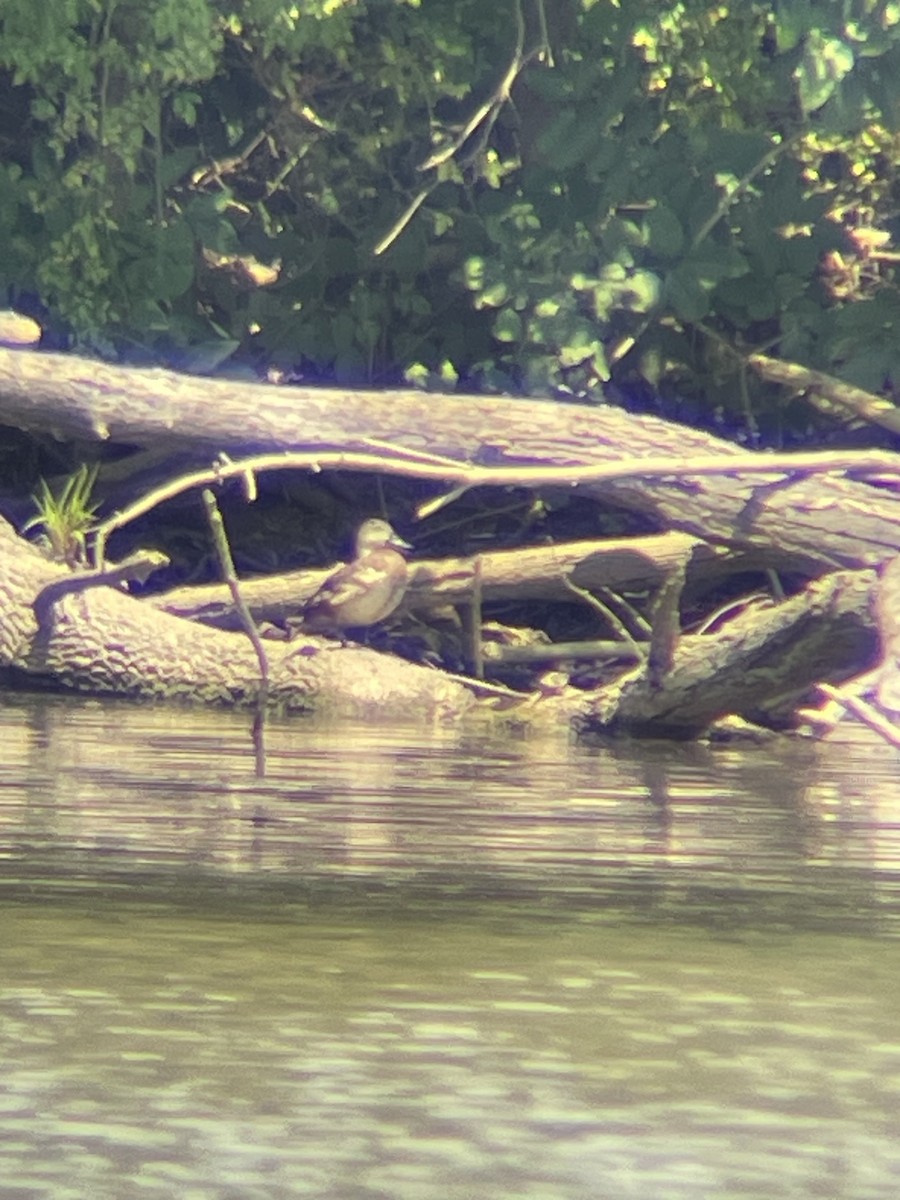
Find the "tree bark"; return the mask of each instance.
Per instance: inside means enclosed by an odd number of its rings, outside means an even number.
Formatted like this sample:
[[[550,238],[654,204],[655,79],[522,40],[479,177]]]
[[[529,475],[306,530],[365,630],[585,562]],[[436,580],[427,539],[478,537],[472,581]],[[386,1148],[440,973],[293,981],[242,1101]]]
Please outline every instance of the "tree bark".
[[[815,476],[763,455],[757,459],[709,435],[620,410],[507,399],[296,388],[179,376],[167,371],[123,368],[66,356],[0,350],[0,421],[69,437],[121,442],[166,452],[187,452],[190,462],[209,465],[215,457],[290,450],[366,454],[387,471],[449,478],[459,484],[473,463],[495,482],[533,483],[537,467],[558,487],[570,473],[584,495],[651,516],[665,532],[647,540],[654,552],[643,557],[636,538],[616,545],[536,548],[480,556],[484,593],[561,597],[569,572],[580,583],[621,584],[626,578],[661,580],[693,551],[692,563],[716,564],[724,550],[756,565],[786,565],[822,578],[766,615],[744,614],[719,634],[682,639],[667,650],[662,669],[635,668],[616,683],[588,694],[567,688],[529,700],[498,695],[494,701],[525,722],[539,711],[590,728],[694,734],[722,713],[766,714],[786,705],[817,679],[843,680],[873,655],[872,572],[856,570],[892,559],[900,548],[900,496],[891,490],[837,474]],[[0,665],[33,679],[48,677],[78,690],[249,705],[258,697],[258,665],[248,638],[161,611],[166,604],[186,613],[184,596],[144,603],[110,587],[52,591],[53,603],[43,607],[37,599],[61,574],[0,520]],[[342,649],[314,637],[271,643],[272,699],[288,708],[397,715],[462,713],[472,704],[470,693],[449,676],[361,648]],[[471,559],[415,567],[412,602],[427,605],[464,599],[474,570]],[[896,470],[897,456],[882,455],[878,462]],[[711,475],[703,463],[713,455],[721,460]],[[604,477],[584,479],[586,467]]]
[[[749,612],[735,619],[718,635],[682,638],[670,671],[656,681],[642,665],[611,685],[586,693],[570,687],[538,699],[496,689],[490,703],[518,723],[571,721],[583,729],[692,736],[729,711],[753,718],[790,707],[816,679],[839,681],[856,671],[876,645],[869,605],[873,572],[839,572],[811,583],[805,592],[768,611],[763,618]],[[77,587],[65,569],[50,563],[0,518],[0,668],[33,684],[46,681],[82,692],[211,704],[252,705],[259,699],[259,666],[249,640],[242,634],[206,626],[162,612],[110,586]],[[473,706],[472,694],[453,677],[362,647],[342,647],[319,638],[301,637],[289,643],[267,643],[270,666],[269,700],[285,709],[374,718],[457,718]],[[492,691],[473,681],[474,690]]]
[[[385,448],[440,456],[457,462],[510,468],[509,484],[519,468],[606,466],[663,455],[673,459],[670,478],[641,478],[632,467],[621,477],[580,485],[583,494],[652,518],[660,529],[673,529],[748,553],[761,563],[818,573],[839,567],[876,566],[900,552],[900,493],[850,478],[775,471],[769,476],[734,473],[716,476],[692,475],[686,461],[702,456],[746,458],[740,448],[706,434],[649,416],[638,416],[616,409],[497,397],[439,396],[412,391],[375,392],[309,388],[191,377],[163,370],[128,368],[68,356],[0,348],[0,422],[24,428],[54,432],[60,437],[115,441],[171,451],[189,451],[194,462],[209,462],[222,451],[235,456],[271,450],[356,451],[390,455]]]
[[[876,578],[873,571],[841,571],[811,582],[804,591],[764,611],[748,611],[732,620],[718,636],[683,637],[677,647],[672,668],[657,682],[647,670],[637,668],[597,694],[578,716],[581,727],[662,736],[692,737],[726,714],[735,714],[765,724],[787,722],[805,692],[818,681],[840,682],[855,675],[876,657],[877,644],[870,601]]]
[[[235,705],[255,705],[260,692],[259,666],[250,641],[244,634],[211,628],[158,611],[112,586],[96,586],[80,590],[61,590],[71,578],[65,568],[50,563],[0,517],[0,668],[33,684],[45,682],[92,694],[116,694],[135,698]],[[309,637],[267,646],[271,679],[268,699],[287,710],[395,718],[457,716],[469,707],[472,698],[463,686],[438,672],[360,647],[341,649],[323,639]],[[37,602],[48,591],[52,598],[46,605]]]
[[[715,551],[692,537],[674,533],[488,551],[480,554],[482,599],[487,602],[536,600],[573,602],[574,597],[565,580],[585,589],[641,590],[658,586],[667,575],[695,549],[703,560],[716,558]],[[418,612],[471,602],[476,561],[474,557],[416,561],[410,564],[410,577],[404,605]],[[242,594],[256,621],[280,622],[293,615],[315,593],[334,568],[295,571],[244,580],[241,584]],[[238,628],[239,621],[226,584],[208,584],[178,588],[147,598],[145,602],[164,611],[225,628]]]

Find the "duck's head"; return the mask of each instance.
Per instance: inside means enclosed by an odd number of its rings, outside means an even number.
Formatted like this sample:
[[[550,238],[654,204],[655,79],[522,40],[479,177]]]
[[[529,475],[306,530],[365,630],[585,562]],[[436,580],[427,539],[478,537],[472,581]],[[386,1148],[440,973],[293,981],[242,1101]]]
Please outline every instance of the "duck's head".
[[[411,545],[400,537],[386,520],[376,518],[365,520],[357,532],[355,549],[356,557],[360,558],[373,551],[390,548],[400,551],[407,551],[412,549]]]

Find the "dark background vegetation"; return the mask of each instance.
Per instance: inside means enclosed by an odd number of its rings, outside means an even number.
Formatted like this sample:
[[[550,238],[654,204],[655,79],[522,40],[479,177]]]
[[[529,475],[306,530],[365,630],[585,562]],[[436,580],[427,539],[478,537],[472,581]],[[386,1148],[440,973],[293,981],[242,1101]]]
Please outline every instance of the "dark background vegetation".
[[[0,299],[42,320],[46,345],[190,370],[276,370],[307,381],[511,392],[648,408],[768,445],[827,435],[832,422],[745,372],[744,355],[757,347],[889,395],[900,372],[900,307],[892,238],[900,226],[900,3],[883,0],[681,0],[189,0],[2,0],[0,21]]]

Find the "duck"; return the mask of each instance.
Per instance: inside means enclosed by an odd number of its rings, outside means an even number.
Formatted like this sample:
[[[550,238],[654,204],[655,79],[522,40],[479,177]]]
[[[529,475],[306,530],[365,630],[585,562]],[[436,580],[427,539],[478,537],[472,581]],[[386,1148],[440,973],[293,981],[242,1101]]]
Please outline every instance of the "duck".
[[[345,630],[372,626],[382,621],[397,609],[405,596],[408,574],[405,554],[413,547],[398,535],[386,520],[371,518],[362,522],[356,534],[354,556],[351,561],[337,568],[305,604],[297,621],[290,622],[298,631],[339,635]]]

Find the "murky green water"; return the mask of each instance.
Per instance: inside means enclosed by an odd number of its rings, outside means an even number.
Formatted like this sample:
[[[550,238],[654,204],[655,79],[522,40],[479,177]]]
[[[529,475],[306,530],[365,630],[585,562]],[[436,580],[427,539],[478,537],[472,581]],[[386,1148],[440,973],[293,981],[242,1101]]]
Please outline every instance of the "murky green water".
[[[321,729],[295,721],[270,730],[268,778],[256,781],[244,720],[227,715],[52,702],[0,707],[0,1194],[1,1200],[175,1198],[179,1200],[481,1200],[672,1200],[734,1197],[893,1200],[900,1186],[900,799],[894,754],[873,746],[747,751],[640,746],[612,751],[578,749],[559,739],[469,738],[445,732]]]

